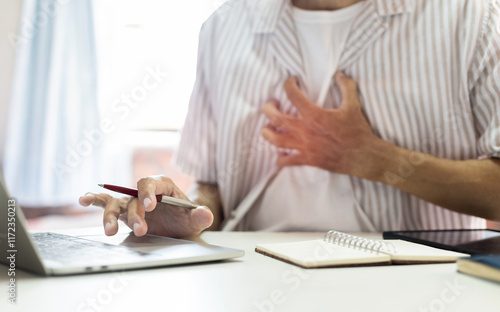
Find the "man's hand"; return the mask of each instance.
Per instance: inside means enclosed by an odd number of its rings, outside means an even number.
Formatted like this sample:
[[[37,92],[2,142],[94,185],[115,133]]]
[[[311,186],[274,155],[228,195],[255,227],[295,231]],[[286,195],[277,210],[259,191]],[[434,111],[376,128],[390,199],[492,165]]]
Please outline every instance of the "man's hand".
[[[269,142],[278,147],[296,150],[298,152],[279,156],[277,164],[283,166],[302,165],[311,165],[333,172],[352,175],[377,182],[385,183],[430,202],[457,212],[473,215],[500,222],[500,211],[499,207],[500,197],[500,159],[462,160],[443,159],[419,152],[407,150],[375,136],[362,113],[357,93],[356,83],[341,73],[336,73],[335,78],[341,92],[342,102],[338,109],[323,109],[311,103],[299,89],[294,78],[288,79],[285,83],[285,89],[292,104],[298,109],[300,116],[295,117],[281,113],[277,108],[277,103],[269,103],[265,105],[264,112],[269,119],[269,125],[262,130],[262,134]],[[408,163],[413,160],[414,167],[410,173],[401,170],[402,162]]]
[[[324,109],[309,101],[300,90],[294,77],[288,79],[285,83],[285,90],[289,99],[299,112],[301,116],[295,117],[281,113],[277,108],[278,104],[274,102],[267,103],[264,108],[264,112],[269,120],[269,125],[262,130],[262,134],[265,139],[277,147],[296,150],[298,153],[280,154],[278,158],[278,166],[308,165],[318,167],[333,172],[354,175],[365,178],[369,178],[371,170],[368,159],[363,159],[363,150],[379,139],[373,133],[362,112],[357,92],[357,86],[354,80],[347,78],[342,72],[336,72],[335,79],[337,84],[341,91],[342,101],[339,109]],[[361,162],[365,166],[360,166]]]
[[[189,200],[170,179],[162,176],[156,176],[141,179],[137,184],[139,198],[129,197],[115,198],[107,194],[88,193],[80,198],[79,201],[82,206],[96,205],[104,208],[103,223],[106,235],[110,236],[116,234],[118,230],[118,219],[124,221],[134,232],[136,236],[142,236],[147,233],[157,235],[172,237],[190,237],[198,235],[212,224],[213,220],[213,214],[207,207],[201,206],[195,209],[189,209],[165,204],[161,203],[157,203],[155,195],[160,194]]]

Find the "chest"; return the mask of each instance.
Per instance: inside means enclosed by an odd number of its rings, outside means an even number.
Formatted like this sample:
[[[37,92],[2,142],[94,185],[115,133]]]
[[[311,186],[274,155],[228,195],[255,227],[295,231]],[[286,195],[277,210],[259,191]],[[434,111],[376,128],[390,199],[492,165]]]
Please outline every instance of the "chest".
[[[436,137],[450,135],[457,128],[472,128],[472,115],[468,99],[467,76],[463,64],[464,60],[454,42],[446,38],[450,33],[431,33],[424,27],[413,26],[408,23],[399,25],[390,25],[368,36],[361,34],[352,34],[343,47],[335,70],[340,70],[357,81],[359,98],[366,118],[375,133],[383,139],[412,150],[421,150],[423,143]],[[291,76],[297,76],[304,94],[314,87],[307,84],[304,56],[296,41],[283,42],[278,36],[256,36],[248,32],[240,40],[240,44],[220,57],[214,59],[212,82],[214,111],[225,135],[229,135],[236,144],[243,138],[257,138],[267,121],[262,111],[263,104],[271,100],[278,100],[281,112],[297,116],[297,110],[288,99],[283,86],[284,81]],[[342,99],[332,77],[327,85],[326,99],[323,107],[330,109],[338,108]]]

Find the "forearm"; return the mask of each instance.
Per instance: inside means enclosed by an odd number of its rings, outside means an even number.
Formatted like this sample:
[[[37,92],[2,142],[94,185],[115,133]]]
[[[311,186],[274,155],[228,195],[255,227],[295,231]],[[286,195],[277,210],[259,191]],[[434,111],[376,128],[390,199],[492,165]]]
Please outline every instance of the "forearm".
[[[189,199],[197,204],[209,207],[212,212],[214,216],[213,224],[206,230],[219,230],[223,218],[222,211],[222,206],[218,189],[217,185],[198,182],[190,189],[188,195]]]
[[[425,200],[457,212],[473,215],[496,221],[500,221],[500,160],[492,159],[458,161],[438,158],[425,154],[407,150],[378,139],[375,143],[368,146],[361,159],[368,164],[368,170],[355,172],[360,177],[391,185]]]

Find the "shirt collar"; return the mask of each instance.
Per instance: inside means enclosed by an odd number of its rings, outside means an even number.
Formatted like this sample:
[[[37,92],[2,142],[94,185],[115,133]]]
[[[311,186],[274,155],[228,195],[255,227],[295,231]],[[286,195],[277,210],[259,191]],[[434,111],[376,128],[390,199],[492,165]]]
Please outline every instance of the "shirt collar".
[[[273,33],[279,20],[287,9],[291,8],[291,0],[255,0],[253,4],[252,12],[253,18],[253,33]],[[372,5],[376,13],[381,17],[385,17],[405,13],[410,11],[410,0],[365,0],[367,6]]]

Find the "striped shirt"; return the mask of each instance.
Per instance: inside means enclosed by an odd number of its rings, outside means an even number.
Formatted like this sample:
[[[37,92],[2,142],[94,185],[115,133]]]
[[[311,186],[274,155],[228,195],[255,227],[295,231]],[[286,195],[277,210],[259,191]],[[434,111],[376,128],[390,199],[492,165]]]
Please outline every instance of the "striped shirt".
[[[376,135],[398,146],[443,158],[460,160],[500,156],[500,3],[496,0],[366,0],[362,12],[355,20],[341,56],[338,69],[357,81],[364,114]],[[245,229],[243,220],[248,210],[280,169],[276,165],[277,149],[261,138],[260,131],[268,123],[261,109],[268,100],[277,99],[284,113],[297,115],[297,111],[288,100],[282,84],[290,76],[296,76],[303,83],[304,71],[292,19],[292,5],[290,0],[230,0],[211,16],[203,26],[200,36],[197,76],[176,160],[180,168],[200,181],[218,184],[228,229]],[[483,228],[485,220],[449,211],[386,184],[349,177],[356,203],[363,213],[361,217],[364,231],[463,228]],[[325,107],[336,107],[340,100],[339,90],[332,81]],[[412,170],[411,166],[396,174],[403,178]]]

